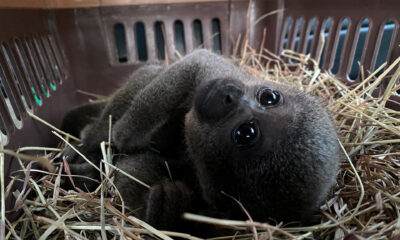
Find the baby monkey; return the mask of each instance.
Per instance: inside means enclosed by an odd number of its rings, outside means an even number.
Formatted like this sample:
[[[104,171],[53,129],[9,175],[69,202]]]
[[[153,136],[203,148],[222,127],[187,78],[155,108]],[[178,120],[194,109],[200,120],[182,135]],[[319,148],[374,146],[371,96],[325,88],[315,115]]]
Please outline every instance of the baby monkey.
[[[99,144],[108,139],[109,125],[109,115],[112,115],[112,143],[117,154],[114,160],[117,167],[149,185],[150,189],[132,180],[121,173],[116,174],[115,183],[128,207],[134,209],[142,207],[137,215],[154,226],[163,229],[185,230],[188,223],[181,219],[182,212],[191,212],[221,218],[248,219],[243,210],[233,198],[240,202],[255,221],[267,221],[273,219],[277,221],[305,221],[314,213],[325,199],[334,182],[339,163],[339,147],[335,128],[326,111],[314,97],[285,85],[256,78],[242,71],[226,59],[207,50],[198,50],[167,67],[152,65],[142,67],[131,76],[126,85],[105,101],[87,104],[71,111],[65,118],[64,129],[81,133],[83,145],[80,149],[98,166],[101,158]],[[68,157],[72,173],[98,177],[98,172],[69,149],[65,153]],[[90,182],[76,179],[79,186],[94,187]]]

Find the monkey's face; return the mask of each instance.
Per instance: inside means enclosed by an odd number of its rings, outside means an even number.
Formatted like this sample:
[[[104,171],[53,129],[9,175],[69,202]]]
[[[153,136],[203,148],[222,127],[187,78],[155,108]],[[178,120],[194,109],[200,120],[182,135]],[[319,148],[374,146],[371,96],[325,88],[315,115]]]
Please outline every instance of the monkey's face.
[[[243,152],[253,152],[259,148],[266,150],[274,150],[282,141],[286,136],[288,128],[293,120],[295,113],[292,102],[293,100],[291,95],[282,93],[282,89],[279,85],[271,83],[267,85],[256,82],[251,82],[248,84],[236,80],[225,79],[210,81],[200,87],[195,96],[192,120],[197,122],[200,132],[196,133],[202,135],[201,138],[207,142],[216,144],[227,149],[231,153],[237,154]]]
[[[193,106],[186,118],[185,131],[189,154],[194,158],[199,172],[200,181],[213,181],[209,183],[202,183],[203,187],[208,184],[207,189],[202,191],[211,193],[210,188],[215,188],[216,193],[222,191],[243,199],[244,194],[248,196],[251,191],[264,191],[266,187],[254,182],[264,177],[269,171],[272,164],[279,165],[274,158],[284,145],[290,127],[296,116],[292,95],[286,94],[282,86],[272,83],[267,84],[260,82],[246,82],[228,79],[210,81],[199,87],[196,93]],[[212,174],[221,177],[216,182]],[[204,196],[211,198],[215,196]]]
[[[338,165],[337,148],[335,144],[335,131],[329,118],[319,105],[310,97],[297,91],[272,82],[246,81],[225,79],[210,81],[199,87],[194,98],[194,103],[185,120],[185,135],[188,152],[195,164],[204,199],[219,209],[228,208],[226,212],[233,213],[233,217],[237,217],[236,211],[242,212],[237,205],[227,207],[227,202],[233,202],[220,193],[222,191],[238,199],[256,220],[266,220],[266,217],[277,217],[281,219],[290,219],[301,214],[297,211],[309,211],[317,206],[328,190],[331,184]]]

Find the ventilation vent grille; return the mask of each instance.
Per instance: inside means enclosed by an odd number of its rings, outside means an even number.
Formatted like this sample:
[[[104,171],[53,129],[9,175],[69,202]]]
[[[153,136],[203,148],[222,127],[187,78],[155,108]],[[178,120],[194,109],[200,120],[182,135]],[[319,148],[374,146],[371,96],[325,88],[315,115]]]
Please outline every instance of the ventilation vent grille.
[[[2,143],[7,144],[9,137],[15,130],[23,127],[23,120],[27,112],[34,112],[36,108],[40,107],[52,93],[66,78],[66,74],[65,63],[58,44],[53,36],[49,34],[38,34],[36,35],[23,38],[14,38],[13,40],[1,42],[0,51],[0,87],[1,91],[0,98],[0,132]]]
[[[136,63],[151,61],[163,61],[167,59],[174,59],[187,53],[197,48],[207,48],[212,50],[217,53],[222,53],[224,46],[222,46],[222,37],[221,30],[225,26],[221,26],[221,21],[217,18],[206,19],[208,20],[201,19],[166,21],[159,21],[145,22],[141,21],[131,22],[111,22],[109,36],[112,36],[110,40],[112,47],[111,55],[113,64]]]
[[[391,56],[387,53],[392,53],[396,43],[400,42],[399,31],[399,24],[396,20],[390,19],[373,20],[366,18],[357,19],[352,17],[335,18],[329,17],[323,18],[319,17],[305,18],[301,16],[286,16],[283,23],[279,45],[279,53],[283,49],[289,49],[303,53],[310,54],[314,59],[319,59],[320,67],[327,70],[341,78],[346,80],[351,83],[359,79],[361,75],[360,66],[363,66],[364,73],[372,72],[385,62],[390,60],[395,56]]]

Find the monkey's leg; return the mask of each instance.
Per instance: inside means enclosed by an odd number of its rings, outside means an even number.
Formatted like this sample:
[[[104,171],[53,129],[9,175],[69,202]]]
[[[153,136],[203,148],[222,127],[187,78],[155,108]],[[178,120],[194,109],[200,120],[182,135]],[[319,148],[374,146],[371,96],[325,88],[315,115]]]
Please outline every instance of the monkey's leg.
[[[86,149],[92,150],[97,149],[101,141],[105,141],[108,139],[109,125],[109,116],[112,115],[112,123],[115,123],[124,113],[140,90],[141,90],[151,82],[162,70],[164,66],[158,65],[147,65],[140,68],[136,71],[133,74],[128,80],[127,84],[118,90],[110,99],[104,108],[99,118],[82,132],[82,140]]]
[[[191,211],[191,207],[195,206],[192,191],[183,183],[179,181],[172,181],[169,176],[167,168],[165,163],[166,159],[152,152],[146,152],[146,153],[127,156],[123,157],[117,161],[117,167],[121,169],[130,175],[150,186],[150,189],[119,172],[115,175],[115,183],[124,200],[125,204],[132,210],[142,208],[137,212],[138,217],[155,227],[162,229],[172,229],[177,230],[182,227],[184,223],[181,217],[182,213],[186,211]]]
[[[243,76],[242,72],[232,64],[220,56],[206,50],[198,50],[172,65],[159,74],[154,80],[135,96],[134,100],[130,103],[129,107],[122,117],[116,122],[113,131],[113,141],[118,149],[124,151],[128,152],[148,145],[153,134],[169,119],[170,115],[179,108],[189,110],[192,103],[193,96],[196,88],[201,82],[217,79],[225,79],[234,76]]]

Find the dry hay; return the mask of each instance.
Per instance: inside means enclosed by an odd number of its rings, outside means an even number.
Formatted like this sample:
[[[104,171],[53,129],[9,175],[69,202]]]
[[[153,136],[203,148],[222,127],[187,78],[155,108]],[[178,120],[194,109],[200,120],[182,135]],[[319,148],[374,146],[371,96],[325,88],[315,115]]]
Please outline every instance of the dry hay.
[[[248,221],[221,220],[190,214],[184,214],[187,219],[215,224],[234,229],[233,235],[213,239],[294,239],[343,239],[346,235],[346,239],[400,239],[400,222],[399,213],[400,195],[400,112],[384,107],[391,96],[400,87],[396,82],[400,75],[400,58],[389,66],[383,65],[368,77],[361,76],[361,84],[348,86],[318,68],[318,62],[305,55],[285,50],[282,54],[287,63],[265,50],[258,53],[247,46],[240,59],[234,59],[242,68],[261,78],[290,84],[319,97],[330,111],[338,129],[342,146],[345,152],[332,197],[321,207],[320,224],[309,226],[290,227],[280,224],[276,226]],[[103,169],[100,165],[102,183],[95,192],[86,192],[80,189],[66,191],[60,188],[60,177],[70,175],[66,161],[54,163],[55,171],[41,171],[32,169],[30,164],[23,166],[21,159],[29,160],[29,156],[20,154],[27,150],[36,151],[50,161],[60,154],[71,136],[49,125],[57,136],[63,140],[63,145],[56,149],[46,148],[21,148],[15,153],[4,150],[8,154],[13,154],[21,163],[23,177],[14,177],[2,196],[14,194],[17,199],[13,211],[21,209],[22,215],[12,223],[6,221],[5,225],[9,229],[6,239],[137,239],[149,238],[168,239],[176,237],[191,239],[199,239],[187,234],[163,231],[159,231],[138,219],[126,208],[113,184],[113,174],[112,157],[106,141],[101,144],[103,155]],[[23,189],[19,192],[10,193],[9,187],[16,181],[23,181]],[[388,86],[380,98],[373,94],[384,80]],[[43,173],[39,179],[31,176],[34,171]],[[36,196],[32,201],[26,197],[33,192]],[[376,74],[384,69],[381,75]]]

